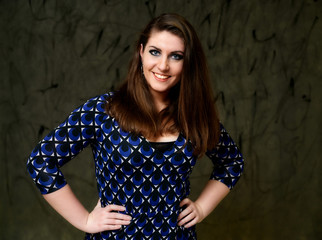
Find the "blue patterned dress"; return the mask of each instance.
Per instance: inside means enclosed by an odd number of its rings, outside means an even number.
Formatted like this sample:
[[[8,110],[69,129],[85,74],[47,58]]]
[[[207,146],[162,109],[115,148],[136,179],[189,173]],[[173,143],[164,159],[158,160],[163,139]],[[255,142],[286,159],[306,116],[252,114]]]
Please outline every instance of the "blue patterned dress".
[[[123,226],[120,230],[103,232],[95,234],[86,234],[85,239],[159,239],[196,239],[195,227],[187,228],[177,226],[177,217],[182,210],[179,206],[180,201],[189,196],[189,177],[197,159],[192,155],[193,149],[191,142],[186,140],[181,133],[177,139],[166,151],[162,152],[155,148],[143,136],[135,136],[128,132],[122,131],[115,119],[105,113],[104,106],[110,94],[105,94],[89,100],[71,113],[66,120],[39,142],[28,159],[27,168],[29,173],[42,194],[51,193],[65,186],[66,182],[60,168],[79,153],[87,146],[91,145],[94,157],[97,186],[102,207],[111,204],[123,205],[126,209],[125,214],[132,216],[131,225]],[[243,158],[236,145],[221,124],[221,131],[220,140],[216,148],[206,153],[215,166],[210,178],[217,180],[225,184],[231,189],[236,183],[240,176],[243,169]]]

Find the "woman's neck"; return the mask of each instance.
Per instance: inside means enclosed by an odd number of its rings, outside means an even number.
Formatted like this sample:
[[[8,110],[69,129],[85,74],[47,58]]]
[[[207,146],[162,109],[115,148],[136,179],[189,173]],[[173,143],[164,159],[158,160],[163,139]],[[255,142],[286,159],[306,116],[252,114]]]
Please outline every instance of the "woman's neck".
[[[150,89],[151,94],[154,102],[155,107],[158,112],[160,112],[164,109],[170,104],[169,93],[170,92],[160,92],[154,91]],[[167,133],[162,133],[162,135],[152,136],[151,135],[148,139],[148,141],[155,142],[167,142],[176,141],[179,135],[179,132],[165,132]],[[173,123],[171,120],[170,123],[167,124],[169,124]]]
[[[179,135],[179,133],[170,133],[168,134],[164,134],[160,136],[153,137],[149,137],[147,140],[151,142],[172,142],[177,140]]]

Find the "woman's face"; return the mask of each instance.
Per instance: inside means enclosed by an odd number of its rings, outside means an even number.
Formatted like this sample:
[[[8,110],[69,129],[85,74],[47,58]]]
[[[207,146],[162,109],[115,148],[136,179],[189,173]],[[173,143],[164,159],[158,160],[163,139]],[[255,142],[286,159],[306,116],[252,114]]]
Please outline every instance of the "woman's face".
[[[170,89],[177,84],[180,80],[183,67],[184,55],[184,43],[182,39],[175,35],[167,31],[152,31],[144,50],[142,44],[140,52],[143,68],[144,75],[149,87],[151,92],[154,97],[161,96],[166,96]]]

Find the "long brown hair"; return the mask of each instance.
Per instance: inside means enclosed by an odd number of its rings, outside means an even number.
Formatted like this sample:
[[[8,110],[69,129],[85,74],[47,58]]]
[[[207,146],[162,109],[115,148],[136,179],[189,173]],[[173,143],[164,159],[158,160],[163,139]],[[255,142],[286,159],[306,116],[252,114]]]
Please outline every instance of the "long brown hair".
[[[163,14],[158,17],[151,20],[140,35],[135,47],[134,55],[130,63],[129,70],[124,83],[120,88],[108,101],[106,105],[106,111],[116,119],[124,131],[129,131],[135,134],[140,134],[146,137],[157,136],[167,133],[181,132],[188,139],[194,144],[194,156],[202,155],[208,149],[214,148],[218,141],[219,135],[219,121],[211,88],[209,74],[206,59],[199,39],[194,29],[190,23],[182,17],[176,14]],[[181,75],[181,79],[176,86],[171,89],[169,95],[170,105],[160,112],[157,111],[153,103],[153,99],[143,75],[141,69],[142,64],[140,56],[141,43],[144,49],[150,36],[153,31],[167,31],[183,39],[185,47],[184,54],[183,70]]]

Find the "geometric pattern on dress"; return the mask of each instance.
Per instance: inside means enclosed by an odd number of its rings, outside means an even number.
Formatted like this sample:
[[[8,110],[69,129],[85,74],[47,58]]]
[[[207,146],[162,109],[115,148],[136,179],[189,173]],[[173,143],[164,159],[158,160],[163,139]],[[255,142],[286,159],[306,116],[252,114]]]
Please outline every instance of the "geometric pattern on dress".
[[[124,205],[126,209],[125,214],[131,215],[132,220],[130,225],[124,226],[120,230],[110,231],[94,234],[86,234],[85,239],[196,239],[195,227],[187,228],[177,226],[177,217],[182,210],[179,206],[181,200],[187,197],[190,192],[189,177],[197,159],[192,155],[193,149],[191,142],[186,140],[181,133],[178,138],[167,150],[162,152],[154,148],[143,136],[137,136],[121,130],[116,120],[105,113],[104,106],[109,93],[89,100],[70,114],[66,120],[39,142],[28,160],[27,167],[29,172],[37,186],[43,194],[53,192],[65,186],[66,182],[60,168],[74,157],[87,146],[91,145],[94,157],[97,186],[102,207],[112,204]],[[214,162],[214,169],[211,178],[222,182],[231,188],[235,185],[243,169],[243,160],[240,152],[222,126],[221,127],[220,142],[214,150],[206,153]]]
[[[226,185],[231,189],[235,186],[240,177],[244,167],[244,160],[242,155],[235,143],[229,135],[224,128],[222,124],[220,124],[220,136],[219,141],[215,149],[211,151],[206,152],[206,155],[212,160],[214,168],[212,173],[210,179],[218,180]]]

